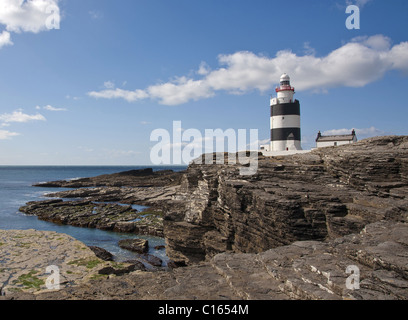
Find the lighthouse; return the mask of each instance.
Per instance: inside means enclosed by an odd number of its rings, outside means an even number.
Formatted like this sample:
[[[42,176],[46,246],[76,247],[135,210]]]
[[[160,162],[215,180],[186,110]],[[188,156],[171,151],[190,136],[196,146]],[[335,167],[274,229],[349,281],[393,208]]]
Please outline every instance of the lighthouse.
[[[295,89],[291,85],[290,78],[287,74],[283,74],[280,79],[280,86],[276,90],[277,95],[276,98],[271,98],[271,116],[270,120],[271,130],[271,134],[270,151],[274,152],[291,151],[301,150],[301,137],[300,114],[300,104],[298,100],[294,99]]]

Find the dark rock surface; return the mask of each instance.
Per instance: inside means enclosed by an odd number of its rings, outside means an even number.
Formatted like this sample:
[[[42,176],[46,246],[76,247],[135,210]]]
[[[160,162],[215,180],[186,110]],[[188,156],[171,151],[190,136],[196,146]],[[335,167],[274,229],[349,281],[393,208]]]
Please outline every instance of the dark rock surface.
[[[72,180],[65,180],[48,182],[35,184],[34,186],[41,187],[50,187],[55,188],[57,187],[70,188],[99,187],[103,186],[110,187],[120,187],[124,186],[129,187],[158,187],[179,185],[181,176],[181,172],[175,172],[171,170],[167,170],[155,171],[151,168],[145,168],[147,169],[134,170],[111,174],[101,175],[96,177],[84,178]]]
[[[111,203],[100,203],[87,200],[79,201],[64,201],[60,199],[30,202],[18,210],[29,215],[36,215],[39,219],[65,225],[70,225],[78,227],[95,228],[105,230],[163,237],[163,228],[161,216],[153,213],[139,212],[131,207],[131,205],[123,205]]]
[[[114,261],[113,256],[110,252],[105,249],[95,246],[88,246],[95,254],[96,256],[104,261]]]
[[[83,188],[71,190],[52,193],[46,196],[56,198],[75,199],[79,198],[97,202],[119,202],[123,204],[134,204],[151,207],[160,210],[166,202],[172,199],[178,188],[178,186],[164,186],[160,187],[103,187]]]
[[[145,253],[141,255],[140,254],[140,258],[147,262],[149,264],[156,267],[161,267],[163,265],[163,261],[159,258],[153,255],[152,255]]]
[[[298,241],[313,240],[322,241],[360,232],[367,224],[383,220],[399,222],[407,222],[408,202],[408,137],[391,136],[368,139],[348,146],[318,149],[306,154],[269,158],[259,157],[258,170],[254,176],[239,176],[239,165],[213,165],[191,164],[173,201],[167,203],[164,231],[166,238],[168,256],[177,263],[186,264],[197,263],[222,252],[257,253]]]
[[[131,250],[129,251],[140,253],[140,254],[147,253],[149,248],[148,241],[144,239],[125,239],[119,241],[119,246],[124,249]]]

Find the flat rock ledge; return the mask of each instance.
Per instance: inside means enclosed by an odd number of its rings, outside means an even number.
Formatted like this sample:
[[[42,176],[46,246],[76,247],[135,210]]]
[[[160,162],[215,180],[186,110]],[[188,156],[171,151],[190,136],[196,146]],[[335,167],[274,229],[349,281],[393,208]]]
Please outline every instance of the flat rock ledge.
[[[28,215],[35,215],[42,220],[64,225],[69,225],[86,228],[93,228],[116,232],[133,233],[141,235],[147,235],[163,237],[163,227],[161,213],[152,210],[142,212],[132,209],[131,205],[123,205],[112,203],[100,203],[87,200],[69,201],[64,201],[61,199],[54,199],[50,200],[29,202],[18,210]]]
[[[59,224],[88,228],[94,228],[118,232],[164,237],[163,228],[163,208],[173,197],[177,191],[184,172],[174,172],[170,170],[159,171],[155,172],[151,169],[135,170],[89,178],[78,179],[66,181],[55,181],[36,184],[35,187],[74,188],[80,188],[71,190],[45,194],[47,197],[56,199],[29,202],[18,210],[24,214],[38,216],[39,219]],[[140,205],[149,207],[142,212],[132,209],[132,205]]]
[[[53,232],[30,230],[0,230],[0,296],[7,296],[15,294],[22,296],[26,294],[39,294],[43,292],[50,292],[49,288],[55,283],[57,273],[52,273],[58,269],[60,289],[82,284],[94,279],[106,279],[111,275],[133,271],[132,264],[116,263],[112,261],[105,261],[97,257],[92,249],[81,242],[67,235]],[[107,274],[106,270],[112,271]]]
[[[353,234],[329,241],[299,241],[287,246],[283,246],[260,253],[221,253],[204,262],[166,272],[146,272],[138,271],[105,280],[94,280],[75,286],[63,289],[58,292],[45,292],[35,295],[26,295],[16,294],[4,297],[8,299],[70,300],[189,300],[193,299],[206,300],[408,300],[408,224],[404,223],[382,221],[368,225],[359,234]]]

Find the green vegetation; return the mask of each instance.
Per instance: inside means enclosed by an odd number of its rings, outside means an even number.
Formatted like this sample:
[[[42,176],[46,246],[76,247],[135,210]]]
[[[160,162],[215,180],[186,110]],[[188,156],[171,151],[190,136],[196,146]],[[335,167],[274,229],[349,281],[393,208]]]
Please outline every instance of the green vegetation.
[[[163,217],[164,215],[163,211],[159,210],[155,210],[151,208],[148,208],[144,210],[140,213],[143,215],[151,215],[157,217]]]
[[[91,269],[95,267],[99,264],[102,263],[102,260],[89,258],[81,258],[83,259],[78,259],[70,262],[68,263],[69,265],[84,266],[89,269]]]
[[[91,276],[90,279],[93,280],[106,279],[107,277],[106,275],[100,274],[95,274]]]
[[[111,263],[112,267],[117,269],[121,269],[125,268],[125,265],[122,263],[117,262],[113,261]]]
[[[34,275],[38,273],[38,271],[32,270],[27,274],[19,275],[18,279],[14,281],[15,284],[19,284],[23,285],[25,289],[40,289],[41,286],[45,284],[44,280],[41,279]]]

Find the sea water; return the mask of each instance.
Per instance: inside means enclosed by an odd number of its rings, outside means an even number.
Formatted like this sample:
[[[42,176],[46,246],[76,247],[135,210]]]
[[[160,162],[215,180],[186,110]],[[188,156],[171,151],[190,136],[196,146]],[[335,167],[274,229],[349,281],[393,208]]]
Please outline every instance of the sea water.
[[[92,177],[99,175],[116,173],[131,170],[147,168],[142,166],[0,166],[0,230],[23,230],[32,229],[44,231],[53,231],[67,234],[73,237],[89,246],[97,246],[106,249],[114,255],[116,261],[121,261],[135,259],[137,255],[127,250],[121,249],[118,245],[119,240],[133,238],[141,238],[149,240],[149,253],[154,255],[167,262],[168,259],[165,254],[165,250],[157,250],[153,247],[165,244],[163,238],[105,231],[96,229],[84,228],[56,224],[39,220],[36,216],[30,216],[19,212],[19,208],[30,201],[35,201],[46,200],[45,194],[70,189],[58,188],[49,188],[33,187],[33,184],[50,181],[75,179],[79,178]],[[154,167],[154,171],[170,169],[177,171],[184,170],[186,167],[170,167],[163,166],[159,167]],[[135,205],[134,208],[140,210],[144,209],[144,207]]]

